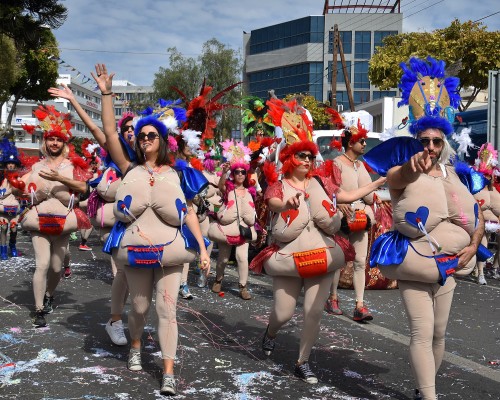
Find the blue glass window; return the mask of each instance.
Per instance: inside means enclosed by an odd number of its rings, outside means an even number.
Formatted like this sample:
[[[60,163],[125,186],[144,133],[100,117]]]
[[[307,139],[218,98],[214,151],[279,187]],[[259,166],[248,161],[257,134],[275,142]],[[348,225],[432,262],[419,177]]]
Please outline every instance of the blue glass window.
[[[373,100],[375,100],[384,97],[396,97],[397,93],[396,91],[374,91],[373,94]]]
[[[370,89],[370,84],[368,76],[368,61],[364,61],[360,62],[354,62],[354,88],[361,89]]]
[[[370,101],[370,92],[368,91],[354,91],[354,101],[355,105],[361,104],[366,102]]]
[[[339,31],[340,40],[341,40],[343,48],[344,54],[351,54],[352,52],[352,31]],[[329,31],[329,41],[328,48],[329,54],[333,54],[333,31]]]
[[[376,52],[376,48],[379,46],[383,46],[383,40],[385,37],[398,34],[398,31],[375,31],[374,34],[374,52]]]
[[[337,83],[339,83],[346,84],[345,80],[341,61],[337,61]],[[346,61],[346,66],[349,82],[352,82],[351,69],[351,61]],[[331,83],[332,81],[332,62],[331,60],[328,64],[328,82]]]
[[[355,31],[355,58],[360,59],[369,59],[371,56],[371,31]]]

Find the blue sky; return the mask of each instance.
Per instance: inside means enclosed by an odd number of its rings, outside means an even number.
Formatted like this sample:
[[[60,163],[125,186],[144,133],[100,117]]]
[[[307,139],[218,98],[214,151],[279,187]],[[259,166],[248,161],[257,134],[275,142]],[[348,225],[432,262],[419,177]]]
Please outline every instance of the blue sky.
[[[289,0],[254,0],[250,1],[222,0],[64,0],[63,4],[68,8],[68,17],[63,26],[54,32],[59,44],[61,60],[89,78],[95,62],[106,63],[116,74],[116,79],[125,79],[139,85],[150,85],[160,67],[168,67],[168,47],[176,47],[183,55],[195,58],[201,53],[203,43],[214,37],[222,43],[233,49],[241,51],[243,32],[311,15],[322,15],[324,0],[307,0],[300,2]],[[401,0],[404,31],[427,31],[448,26],[455,17],[462,21],[477,20],[500,10],[498,0],[475,0],[473,8],[470,0]],[[500,30],[500,13],[481,21],[491,30]]]

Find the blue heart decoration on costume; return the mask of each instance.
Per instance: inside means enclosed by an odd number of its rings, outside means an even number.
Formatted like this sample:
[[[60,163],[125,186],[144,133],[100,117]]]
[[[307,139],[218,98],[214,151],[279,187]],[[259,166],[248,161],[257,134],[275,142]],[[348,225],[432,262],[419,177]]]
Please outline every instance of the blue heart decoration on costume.
[[[175,201],[175,203],[178,213],[179,219],[181,218],[181,214],[183,211],[186,215],[187,213],[187,205],[181,199],[177,198]]]
[[[2,196],[4,196],[6,192],[6,188],[2,188],[1,190],[0,188],[0,196],[4,197]]]
[[[429,214],[429,210],[426,206],[422,206],[418,208],[416,212],[407,212],[405,215],[405,219],[407,223],[413,226],[418,229],[418,222],[421,222],[425,227],[425,224],[428,218]]]
[[[118,200],[117,203],[118,210],[125,214],[128,214],[128,211],[127,211],[130,207],[132,199],[132,196],[130,195],[126,195],[123,200]]]

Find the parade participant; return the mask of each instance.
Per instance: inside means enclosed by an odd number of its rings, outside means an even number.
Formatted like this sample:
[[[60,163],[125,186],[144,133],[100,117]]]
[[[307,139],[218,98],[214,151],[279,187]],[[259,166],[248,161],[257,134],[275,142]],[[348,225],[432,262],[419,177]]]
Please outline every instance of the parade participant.
[[[262,349],[266,355],[271,355],[275,348],[276,337],[281,327],[293,317],[297,301],[303,287],[304,293],[303,327],[301,335],[299,354],[295,367],[295,375],[307,383],[315,384],[318,380],[308,363],[311,350],[318,336],[323,305],[327,298],[334,271],[342,266],[354,257],[354,250],[347,240],[334,234],[340,229],[342,214],[337,211],[334,199],[338,189],[329,178],[313,178],[315,157],[318,153],[318,148],[312,141],[310,126],[303,116],[295,113],[296,105],[295,101],[284,103],[276,99],[270,105],[270,111],[275,125],[281,127],[287,144],[280,153],[282,180],[277,180],[277,173],[271,174],[271,169],[265,168],[270,183],[265,195],[269,210],[273,212],[271,238],[273,243],[262,251],[253,259],[251,267],[255,272],[260,272],[262,265],[273,280],[273,304],[269,321],[262,342]]]
[[[47,324],[44,315],[53,312],[54,293],[60,280],[63,263],[71,232],[90,227],[87,216],[74,205],[79,201],[74,193],[83,193],[87,191],[88,167],[82,159],[69,152],[68,141],[72,136],[70,130],[72,126],[69,114],[60,113],[52,106],[41,106],[34,112],[44,133],[41,149],[44,158],[32,166],[32,170],[22,177],[23,186],[31,198],[31,205],[19,219],[23,230],[30,231],[35,254],[36,267],[33,279],[33,288],[35,300],[35,318],[33,323],[35,327],[42,327]],[[34,132],[35,126],[23,126],[30,133]]]
[[[445,63],[428,57],[426,61],[411,57],[409,65],[401,64],[403,75],[399,86],[402,91],[402,99],[399,105],[409,105],[409,131],[416,139],[409,137],[396,137],[388,140],[367,153],[363,159],[380,175],[386,175],[393,207],[394,230],[381,235],[373,242],[370,262],[372,266],[378,265],[384,275],[391,279],[398,279],[398,285],[409,322],[411,339],[409,353],[412,370],[417,386],[415,397],[427,400],[436,398],[436,375],[444,355],[446,329],[456,284],[453,274],[462,275],[470,273],[475,264],[477,251],[484,231],[484,224],[482,214],[474,198],[448,161],[454,153],[446,138],[452,134],[453,109],[458,107],[460,100],[457,88],[459,84],[458,78],[445,77]],[[477,180],[473,179],[473,184],[477,186]]]
[[[250,149],[241,142],[237,144],[228,139],[221,144],[223,151],[223,156],[227,161],[221,165],[222,173],[218,185],[224,202],[217,214],[217,220],[212,223],[209,228],[209,238],[217,242],[219,251],[217,261],[215,281],[211,289],[215,293],[221,293],[225,269],[234,246],[239,279],[239,294],[244,301],[252,298],[247,286],[248,280],[248,255],[249,243],[256,240],[257,234],[255,227],[255,207],[254,203],[255,189],[250,183],[248,174],[250,157]]]
[[[137,161],[132,163],[124,153],[116,129],[111,89],[113,74],[108,75],[105,64],[96,64],[96,73],[92,75],[103,95],[102,106],[103,125],[107,148],[111,157],[123,175],[122,182],[117,191],[114,213],[119,222],[114,227],[103,250],[112,252],[117,264],[122,264],[126,274],[130,292],[132,308],[129,314],[129,326],[131,345],[127,366],[132,371],[142,370],[141,355],[141,340],[153,294],[153,290],[156,285],[156,309],[158,317],[158,334],[163,362],[163,375],[160,394],[176,395],[174,368],[178,336],[176,308],[183,263],[193,261],[199,251],[201,269],[210,269],[210,260],[206,251],[206,242],[202,236],[197,218],[190,200],[208,184],[199,172],[187,167],[185,163],[177,162],[174,169],[173,158],[168,149],[168,136],[178,132],[178,121],[185,117],[185,113],[173,103],[161,99],[155,109],[149,107],[135,123],[134,132],[136,139],[135,153]]]
[[[474,195],[483,213],[485,224],[485,233],[480,243],[487,248],[487,246],[492,234],[497,233],[500,229],[499,216],[495,214],[500,211],[500,197],[492,184],[493,180],[493,172],[498,163],[498,153],[490,143],[485,143],[480,148],[478,152],[478,157],[475,161],[474,169],[484,175],[489,182],[482,190]],[[484,274],[485,261],[478,261],[476,265],[477,273],[477,282],[481,285],[487,284]]]
[[[94,227],[99,230],[100,241],[105,242],[116,221],[113,211],[116,192],[121,182],[122,173],[106,151],[107,147],[106,137],[102,131],[80,105],[69,87],[64,84],[60,84],[64,89],[52,88],[48,90],[52,96],[69,100],[74,109],[88,128],[103,151],[103,162],[106,168],[100,176],[88,183],[90,187],[95,188],[89,196],[87,212]],[[127,345],[127,341],[122,320],[123,309],[128,296],[128,286],[124,270],[122,265],[117,265],[112,256],[110,258],[113,280],[111,288],[111,316],[106,324],[105,329],[111,340],[116,345]],[[130,112],[125,112],[117,123],[118,137],[122,146],[122,153],[131,161],[135,160],[135,154],[133,150],[135,139],[133,124],[134,114]],[[71,276],[68,259],[68,268],[65,268],[65,275]]]
[[[15,184],[19,177],[18,170],[21,164],[16,146],[5,137],[0,143],[1,158],[1,162],[4,169],[4,176],[0,188],[0,259],[7,260],[9,251],[12,257],[18,257],[17,247],[16,249],[18,216],[20,211],[20,204],[17,198],[12,192],[12,186],[11,181]],[[10,231],[9,242],[9,249],[7,246],[7,235]]]
[[[369,231],[374,221],[374,215],[371,206],[374,202],[374,191],[385,182],[385,178],[381,178],[374,184],[364,164],[357,159],[364,154],[368,130],[358,120],[355,125],[347,126],[343,123],[339,128],[345,128],[341,136],[341,141],[334,140],[331,145],[339,150],[344,149],[343,153],[334,159],[333,168],[339,169],[341,176],[341,183],[337,183],[344,192],[349,192],[368,185],[373,190],[362,197],[357,198],[351,203],[345,203],[340,193],[337,197],[337,206],[347,219],[342,232],[354,247],[356,254],[354,262],[353,283],[355,294],[355,306],[352,319],[358,322],[373,320],[372,315],[364,303],[365,279],[365,271],[369,238]],[[329,297],[325,305],[325,309],[328,313],[338,315],[342,314],[339,304],[337,291],[340,278],[341,270],[337,270],[334,275]],[[331,110],[336,116],[335,120],[339,121],[340,116],[335,110]]]

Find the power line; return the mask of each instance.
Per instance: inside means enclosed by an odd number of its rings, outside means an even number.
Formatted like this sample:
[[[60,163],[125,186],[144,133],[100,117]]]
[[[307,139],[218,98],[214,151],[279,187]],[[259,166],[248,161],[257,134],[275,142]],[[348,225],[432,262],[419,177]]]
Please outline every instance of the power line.
[[[493,13],[481,18],[474,21],[472,22],[478,22],[482,20],[490,17],[499,13],[500,13],[500,11],[496,11],[498,12]]]

